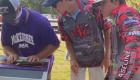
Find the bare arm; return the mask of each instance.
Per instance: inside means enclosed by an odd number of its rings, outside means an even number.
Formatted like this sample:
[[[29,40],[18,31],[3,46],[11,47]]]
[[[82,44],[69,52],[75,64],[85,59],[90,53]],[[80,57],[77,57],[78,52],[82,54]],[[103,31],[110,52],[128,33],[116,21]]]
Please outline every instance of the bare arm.
[[[53,52],[60,46],[58,45],[51,45],[51,44],[47,46],[41,51],[40,50],[40,54],[39,52],[36,56],[40,57],[38,58],[41,59],[45,58],[51,55],[52,53],[53,55]]]
[[[27,60],[29,61],[27,62],[37,62],[45,58],[46,58],[52,54],[53,54],[53,52],[60,46],[58,45],[54,45],[50,44],[48,45],[41,51],[35,55],[28,56]]]
[[[110,55],[111,52],[111,43],[110,34],[110,30],[109,30],[105,32],[105,53],[106,51],[105,58],[106,56],[109,60],[110,58],[111,53]]]
[[[108,69],[110,64],[110,60],[111,50],[111,45],[110,34],[110,30],[109,30],[105,32],[104,33],[105,38],[104,36],[105,42],[105,52],[103,64],[105,67],[105,71],[106,73]]]
[[[66,41],[66,46],[69,52],[71,60],[77,61],[76,60],[76,56],[71,43],[70,41]]]
[[[78,70],[79,66],[76,59],[76,55],[72,46],[71,42],[70,41],[66,41],[66,45],[67,49],[69,52],[71,60],[70,61],[71,65],[71,69],[76,75],[78,72]]]
[[[18,55],[14,50],[15,49],[11,49],[13,48],[7,46],[3,46],[4,51],[3,49],[5,55],[8,56],[7,61],[8,64],[10,64],[14,62],[18,59],[19,56]]]
[[[6,56],[8,56],[12,54],[17,54],[11,47],[5,46],[1,46],[3,47],[3,51]]]

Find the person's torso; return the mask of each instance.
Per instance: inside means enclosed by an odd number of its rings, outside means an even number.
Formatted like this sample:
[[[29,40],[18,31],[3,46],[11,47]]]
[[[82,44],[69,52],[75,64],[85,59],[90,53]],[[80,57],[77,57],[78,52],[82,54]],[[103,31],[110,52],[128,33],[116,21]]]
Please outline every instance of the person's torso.
[[[130,7],[124,6],[123,5],[122,10],[121,8],[118,12],[118,14],[116,14],[116,25],[119,33],[120,39],[121,37],[122,42],[126,44],[126,43],[134,41],[140,41],[140,14],[134,9]]]
[[[68,35],[72,43],[72,45],[76,54],[77,57],[82,55],[83,56],[84,54],[84,57],[80,57],[82,58],[86,58],[85,59],[89,58],[90,59],[89,55],[90,56],[92,56],[92,60],[93,59],[96,61],[95,62],[99,60],[95,60],[97,58],[100,59],[102,59],[104,54],[103,53],[103,42],[101,36],[100,31],[97,25],[95,18],[94,19],[90,19],[94,17],[93,16],[85,12],[79,12],[77,16],[76,15],[76,19],[73,19],[73,17],[69,16],[62,17],[63,25],[63,29]],[[93,66],[94,64],[94,62],[93,60]]]
[[[41,26],[38,21],[37,19],[39,19],[41,20],[42,15],[41,17],[38,13],[34,13],[33,11],[29,11],[30,15],[29,13],[29,17],[27,23],[26,21],[24,22],[23,20],[23,23],[20,23],[16,26],[6,25],[4,26],[6,31],[8,32],[5,32],[9,35],[6,35],[9,43],[11,47],[13,47],[17,53],[19,53],[20,56],[28,56],[36,54],[41,51],[44,47],[46,47],[47,44],[46,41],[44,41],[41,37]],[[23,10],[23,14],[22,12],[21,20],[25,19],[26,15],[26,12],[24,8]]]

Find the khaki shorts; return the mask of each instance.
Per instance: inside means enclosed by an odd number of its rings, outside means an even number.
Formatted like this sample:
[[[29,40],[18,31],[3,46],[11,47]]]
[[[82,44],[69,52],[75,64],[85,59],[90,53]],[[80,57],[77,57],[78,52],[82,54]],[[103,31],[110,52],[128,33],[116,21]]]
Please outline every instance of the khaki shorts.
[[[86,80],[86,75],[85,72],[86,74],[86,69],[88,69],[89,79],[90,80],[104,80],[104,76],[103,69],[100,67],[93,67],[89,68],[80,68],[78,69],[78,73],[76,76],[71,70],[71,79],[69,80]]]

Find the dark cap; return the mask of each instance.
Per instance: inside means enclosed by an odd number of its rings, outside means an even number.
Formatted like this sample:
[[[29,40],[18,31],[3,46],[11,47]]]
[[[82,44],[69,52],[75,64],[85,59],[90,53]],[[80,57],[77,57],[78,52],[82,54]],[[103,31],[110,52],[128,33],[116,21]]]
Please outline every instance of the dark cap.
[[[122,4],[126,4],[126,1],[124,0],[119,0],[119,3]]]
[[[45,0],[42,5],[46,7],[49,7],[57,3],[59,0]]]
[[[2,14],[3,18],[3,20],[9,21],[13,21],[16,17],[16,12],[14,7],[11,2],[12,1],[12,2],[17,0],[1,0],[0,1],[0,14]]]
[[[11,12],[14,12],[15,10],[14,6],[13,6],[12,2],[10,0],[0,0],[0,13],[11,13]],[[11,0],[14,1],[14,0]],[[16,0],[15,1],[16,1]]]

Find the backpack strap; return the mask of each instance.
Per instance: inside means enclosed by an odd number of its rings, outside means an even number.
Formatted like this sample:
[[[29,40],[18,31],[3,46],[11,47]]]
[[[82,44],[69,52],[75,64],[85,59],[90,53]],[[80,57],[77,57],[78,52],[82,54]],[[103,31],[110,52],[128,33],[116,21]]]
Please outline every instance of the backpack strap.
[[[28,9],[25,9],[26,15],[25,22],[26,24],[29,18],[29,16],[30,14]]]

